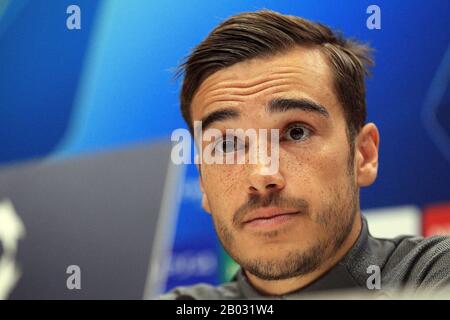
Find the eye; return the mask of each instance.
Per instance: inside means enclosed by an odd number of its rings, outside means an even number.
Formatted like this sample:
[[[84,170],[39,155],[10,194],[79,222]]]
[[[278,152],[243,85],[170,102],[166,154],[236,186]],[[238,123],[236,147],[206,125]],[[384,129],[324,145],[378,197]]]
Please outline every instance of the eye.
[[[218,140],[215,145],[214,150],[220,153],[225,154],[237,151],[242,149],[245,148],[245,144],[239,139],[235,136],[231,137],[226,137]]]
[[[296,124],[289,126],[285,133],[285,139],[288,140],[297,141],[301,141],[307,139],[311,134],[311,130],[304,125],[300,124]]]

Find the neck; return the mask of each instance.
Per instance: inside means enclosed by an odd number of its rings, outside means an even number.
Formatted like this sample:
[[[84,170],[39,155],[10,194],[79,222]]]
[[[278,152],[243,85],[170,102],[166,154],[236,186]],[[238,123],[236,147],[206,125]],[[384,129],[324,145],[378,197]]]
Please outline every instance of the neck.
[[[244,272],[249,281],[256,290],[265,295],[276,296],[281,295],[298,290],[308,285],[313,282],[335,266],[348,252],[351,249],[358,238],[362,227],[361,218],[360,214],[357,214],[353,223],[351,231],[339,249],[326,260],[322,264],[321,266],[314,271],[308,274],[282,280],[264,280],[257,277],[249,272],[244,270]]]

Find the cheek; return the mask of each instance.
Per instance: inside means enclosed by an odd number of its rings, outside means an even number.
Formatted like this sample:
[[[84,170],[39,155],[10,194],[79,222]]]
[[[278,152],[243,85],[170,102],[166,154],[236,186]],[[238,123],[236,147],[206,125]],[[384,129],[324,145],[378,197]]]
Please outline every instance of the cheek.
[[[237,196],[242,193],[242,175],[243,165],[224,165],[206,165],[202,171],[204,187],[213,214],[217,212],[221,214],[233,203],[240,203]]]
[[[347,144],[343,148],[341,144],[324,144],[319,147],[293,147],[280,151],[280,165],[287,182],[287,186],[299,195],[303,195],[312,199],[318,199],[326,197],[329,192],[346,181],[347,175],[347,165],[349,148]]]

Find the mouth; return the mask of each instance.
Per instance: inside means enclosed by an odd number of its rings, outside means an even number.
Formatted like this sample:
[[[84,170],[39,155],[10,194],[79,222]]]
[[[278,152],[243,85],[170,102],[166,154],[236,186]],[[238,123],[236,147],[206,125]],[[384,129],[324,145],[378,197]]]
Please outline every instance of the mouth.
[[[243,222],[243,226],[254,228],[271,228],[279,226],[288,222],[295,218],[299,215],[299,211],[283,209],[281,208],[269,207],[271,208],[261,208],[254,211],[250,212]]]

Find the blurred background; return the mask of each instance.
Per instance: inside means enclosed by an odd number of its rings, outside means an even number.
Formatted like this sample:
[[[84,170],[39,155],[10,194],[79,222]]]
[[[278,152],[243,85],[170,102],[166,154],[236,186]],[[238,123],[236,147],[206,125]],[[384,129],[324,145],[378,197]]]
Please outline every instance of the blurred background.
[[[376,66],[367,84],[368,119],[379,126],[381,137],[379,175],[375,185],[361,191],[361,207],[368,218],[371,232],[377,236],[450,234],[450,1],[432,0],[389,1],[277,0],[236,1],[174,0],[157,1],[89,0],[0,0],[0,298],[22,299],[87,298],[151,298],[176,286],[202,282],[217,284],[229,280],[237,267],[222,249],[215,235],[210,216],[201,210],[197,171],[194,165],[175,166],[170,163],[171,132],[186,127],[180,115],[178,97],[180,82],[173,79],[175,67],[218,23],[233,14],[265,8],[322,22],[375,47]],[[381,29],[368,29],[369,5],[376,5],[380,8]]]

